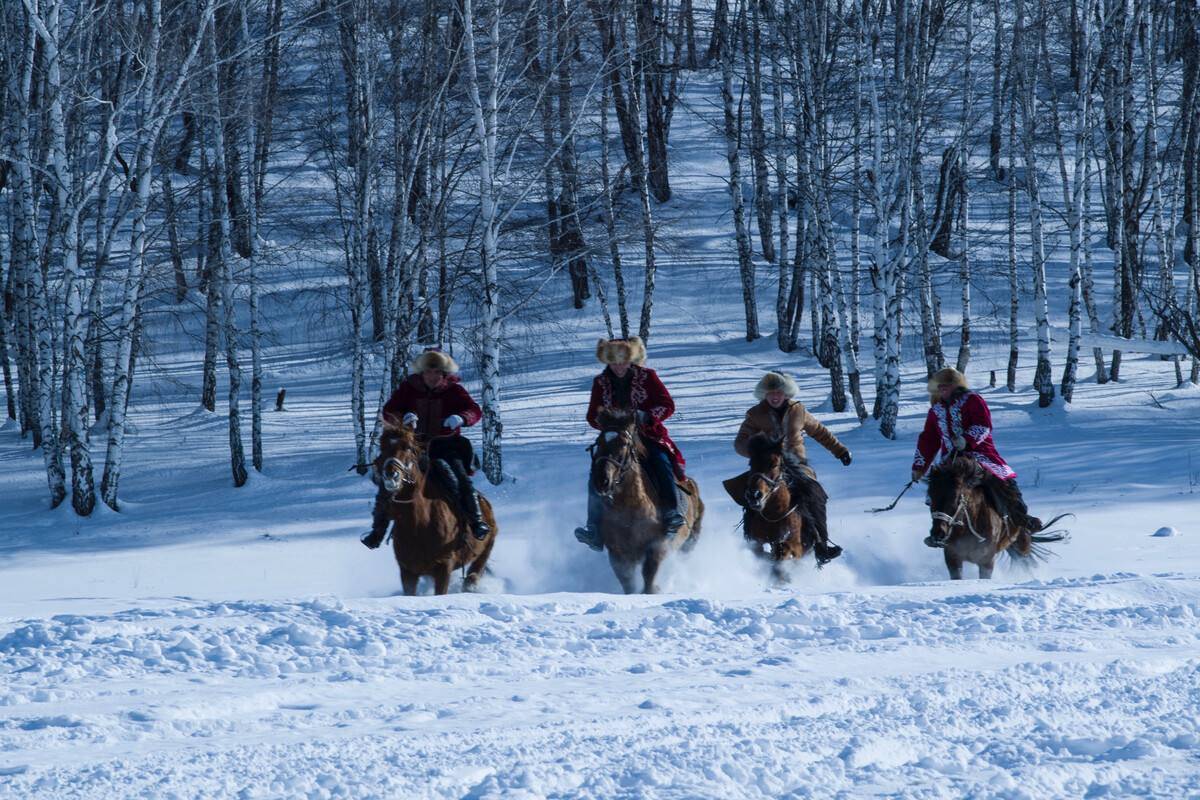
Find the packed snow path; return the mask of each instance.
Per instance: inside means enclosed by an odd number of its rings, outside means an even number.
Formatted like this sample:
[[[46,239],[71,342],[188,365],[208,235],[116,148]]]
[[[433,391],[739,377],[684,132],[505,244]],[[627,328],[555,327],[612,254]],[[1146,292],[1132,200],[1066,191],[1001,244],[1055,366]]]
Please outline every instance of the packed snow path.
[[[1177,575],[1142,578],[1118,574],[1006,586],[976,584],[914,586],[890,591],[812,595],[768,593],[747,601],[559,596],[495,600],[467,597],[280,603],[166,602],[159,607],[27,621],[0,638],[6,681],[0,697],[0,791],[12,797],[722,797],[868,795],[1005,797],[1183,795],[1194,787],[1199,759],[1200,584]]]

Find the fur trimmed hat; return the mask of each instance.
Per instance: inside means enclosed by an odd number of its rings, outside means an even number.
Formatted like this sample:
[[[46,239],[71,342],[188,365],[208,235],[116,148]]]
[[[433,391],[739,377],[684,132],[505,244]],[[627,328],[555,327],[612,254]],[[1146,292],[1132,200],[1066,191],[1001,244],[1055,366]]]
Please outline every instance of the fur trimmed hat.
[[[927,386],[928,391],[931,401],[937,401],[940,397],[938,387],[943,384],[950,384],[956,387],[964,390],[968,390],[969,386],[965,375],[954,368],[947,367],[936,372],[929,380]]]
[[[646,359],[646,348],[640,337],[634,336],[626,339],[617,338],[611,339],[599,339],[596,349],[596,356],[599,361],[607,365],[616,364],[623,364],[642,365]]]
[[[416,373],[429,369],[439,370],[446,374],[455,374],[459,373],[459,367],[450,355],[436,348],[430,348],[421,353],[410,365],[410,371]]]
[[[780,372],[769,371],[765,373],[758,383],[754,391],[755,398],[761,401],[765,399],[767,393],[771,391],[782,391],[787,398],[794,398],[798,393],[798,386],[792,378]]]

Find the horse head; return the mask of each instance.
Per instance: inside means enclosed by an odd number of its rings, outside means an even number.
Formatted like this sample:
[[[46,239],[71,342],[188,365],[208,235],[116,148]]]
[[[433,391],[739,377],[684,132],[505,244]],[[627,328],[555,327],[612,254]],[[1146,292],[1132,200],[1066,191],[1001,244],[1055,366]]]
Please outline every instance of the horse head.
[[[981,487],[984,477],[983,469],[973,457],[959,456],[940,465],[931,471],[929,479],[929,495],[932,520],[931,535],[936,539],[947,539],[954,533],[956,528],[962,527],[980,537],[975,531],[971,520],[977,509],[978,503],[983,502]]]
[[[750,455],[750,472],[745,491],[745,504],[750,510],[762,513],[769,499],[785,484],[784,469],[783,440],[779,437],[772,437],[762,433],[757,433],[746,442]]]
[[[415,485],[421,472],[421,460],[424,456],[424,449],[418,440],[415,431],[406,426],[396,426],[389,424],[384,427],[380,438],[379,453],[376,463],[382,487],[391,494],[395,494],[406,486]]]
[[[591,479],[593,487],[598,494],[610,501],[628,473],[637,466],[639,459],[645,455],[645,450],[637,431],[635,413],[621,410],[603,409],[598,416],[598,424],[601,432],[589,450],[592,456]]]

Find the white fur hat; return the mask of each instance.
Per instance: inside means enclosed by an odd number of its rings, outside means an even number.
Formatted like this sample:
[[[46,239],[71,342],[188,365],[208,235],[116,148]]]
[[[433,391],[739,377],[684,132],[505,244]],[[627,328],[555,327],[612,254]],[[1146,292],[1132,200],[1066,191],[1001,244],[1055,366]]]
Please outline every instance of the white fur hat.
[[[759,401],[763,400],[768,392],[777,390],[782,391],[787,398],[794,398],[798,393],[798,386],[792,378],[780,372],[768,371],[759,381],[754,391],[754,395]]]
[[[429,369],[436,369],[448,374],[456,374],[460,371],[457,364],[449,354],[435,348],[430,348],[421,353],[410,365],[410,371],[416,373]]]
[[[625,339],[600,339],[597,344],[596,353],[597,359],[605,364],[628,364],[639,365],[643,364],[646,358],[646,348],[640,337],[635,336]]]

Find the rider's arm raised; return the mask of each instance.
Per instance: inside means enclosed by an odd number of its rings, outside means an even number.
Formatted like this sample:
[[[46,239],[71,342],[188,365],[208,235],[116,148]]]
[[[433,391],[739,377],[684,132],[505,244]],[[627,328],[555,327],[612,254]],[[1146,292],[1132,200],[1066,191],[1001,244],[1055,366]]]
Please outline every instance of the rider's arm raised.
[[[806,409],[803,426],[804,432],[820,444],[837,458],[842,459],[849,451],[831,432],[810,413]]]

